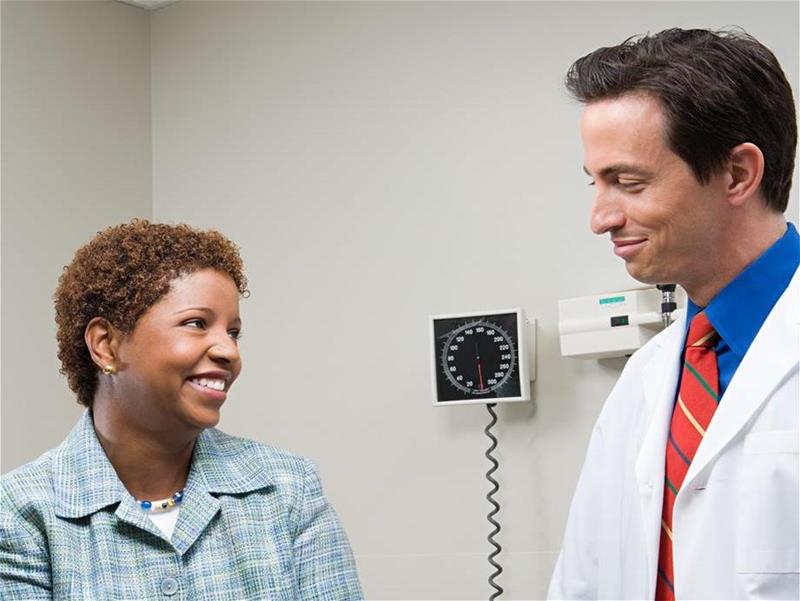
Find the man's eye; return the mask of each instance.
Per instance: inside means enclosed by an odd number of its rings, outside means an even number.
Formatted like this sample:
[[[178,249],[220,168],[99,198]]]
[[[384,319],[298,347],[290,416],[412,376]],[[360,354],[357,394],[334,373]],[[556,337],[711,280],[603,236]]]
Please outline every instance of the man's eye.
[[[595,186],[595,181],[593,180],[588,183],[588,186]]]
[[[634,191],[639,191],[644,188],[644,183],[640,181],[628,181],[622,180],[618,182],[621,187],[627,191],[636,192]]]

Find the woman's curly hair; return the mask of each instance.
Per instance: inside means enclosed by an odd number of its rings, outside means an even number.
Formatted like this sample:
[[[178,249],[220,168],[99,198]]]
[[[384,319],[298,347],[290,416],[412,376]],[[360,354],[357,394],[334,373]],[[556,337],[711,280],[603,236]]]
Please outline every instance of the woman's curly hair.
[[[161,224],[135,219],[128,223],[111,227],[100,232],[89,242],[77,250],[71,263],[65,267],[54,295],[58,350],[62,373],[66,375],[71,389],[77,394],[77,402],[91,408],[94,399],[99,368],[92,360],[84,339],[85,326],[95,317],[105,318],[119,331],[130,334],[138,319],[155,303],[168,292],[173,280],[205,268],[214,269],[231,276],[240,294],[246,296],[247,283],[238,247],[216,230],[198,230],[184,224],[176,225]]]

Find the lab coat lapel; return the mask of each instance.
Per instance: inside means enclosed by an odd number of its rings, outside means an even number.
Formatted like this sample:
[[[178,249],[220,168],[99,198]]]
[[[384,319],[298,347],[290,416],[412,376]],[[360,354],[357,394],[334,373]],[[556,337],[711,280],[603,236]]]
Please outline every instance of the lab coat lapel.
[[[799,270],[765,321],[743,359],[724,394],[687,473],[683,487],[687,487],[742,429],[761,408],[770,395],[781,383],[789,371],[797,365],[800,342],[798,331],[798,299],[800,295]]]
[[[685,326],[685,312],[683,312],[657,342],[661,345],[645,365],[642,371],[644,394],[644,417],[642,423],[646,430],[640,446],[635,467],[637,480],[643,531],[645,535],[649,581],[655,586],[655,574],[657,569],[665,463],[665,447],[673,408],[679,370],[681,348]]]

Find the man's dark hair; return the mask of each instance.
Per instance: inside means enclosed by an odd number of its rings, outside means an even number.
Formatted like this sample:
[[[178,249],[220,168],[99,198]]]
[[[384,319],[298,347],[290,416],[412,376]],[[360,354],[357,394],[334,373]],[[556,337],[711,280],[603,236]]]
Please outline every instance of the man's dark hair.
[[[656,34],[633,37],[616,46],[601,48],[577,60],[569,69],[565,82],[568,91],[581,102],[589,103],[634,92],[648,93],[660,101],[666,118],[666,140],[671,149],[689,165],[700,183],[706,183],[725,163],[733,146],[747,142],[755,144],[763,152],[765,164],[761,190],[769,207],[780,212],[785,212],[790,192],[797,140],[797,128],[794,101],[791,88],[776,58],[771,51],[755,39],[742,31],[721,31],[669,29]]]

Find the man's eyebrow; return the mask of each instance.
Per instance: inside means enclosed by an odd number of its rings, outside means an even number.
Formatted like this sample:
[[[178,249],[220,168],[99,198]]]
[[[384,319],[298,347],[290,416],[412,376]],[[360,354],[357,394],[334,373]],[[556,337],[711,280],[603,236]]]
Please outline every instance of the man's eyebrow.
[[[607,166],[600,170],[599,175],[602,177],[607,177],[610,175],[616,175],[622,173],[645,177],[652,177],[653,173],[651,171],[635,165],[626,163],[620,163]],[[583,170],[588,176],[593,177],[584,164]]]

